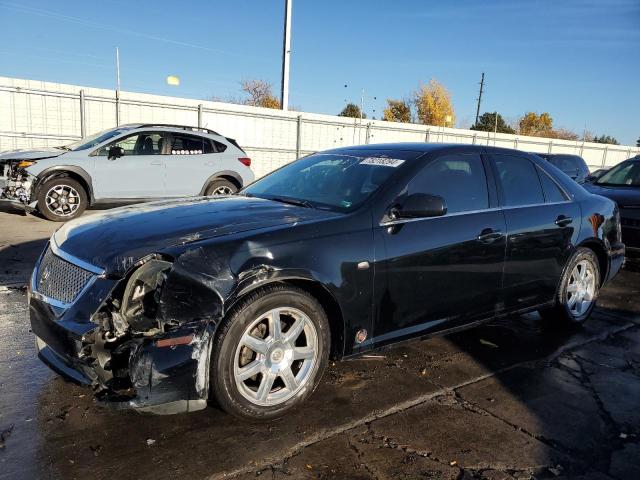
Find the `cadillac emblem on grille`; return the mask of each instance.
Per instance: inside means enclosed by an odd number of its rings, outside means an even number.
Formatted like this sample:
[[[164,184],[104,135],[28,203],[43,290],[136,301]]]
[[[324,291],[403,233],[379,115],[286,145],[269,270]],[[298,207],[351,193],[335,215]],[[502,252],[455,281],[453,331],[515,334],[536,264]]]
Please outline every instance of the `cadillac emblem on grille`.
[[[37,291],[43,295],[66,304],[73,302],[78,295],[92,278],[94,274],[86,270],[55,255],[49,246],[43,256],[40,264],[37,268],[36,283]]]

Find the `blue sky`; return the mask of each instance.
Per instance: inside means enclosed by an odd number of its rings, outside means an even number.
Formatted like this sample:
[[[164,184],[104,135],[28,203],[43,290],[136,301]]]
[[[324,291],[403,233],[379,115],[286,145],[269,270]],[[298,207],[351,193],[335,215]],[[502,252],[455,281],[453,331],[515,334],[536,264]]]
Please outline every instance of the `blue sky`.
[[[375,0],[293,0],[293,23],[290,103],[306,111],[335,114],[341,110],[346,100],[359,102],[361,88],[366,90],[365,110],[369,116],[381,116],[385,98],[407,98],[419,85],[433,77],[445,84],[452,95],[459,125],[468,126],[473,122],[480,73],[487,75],[482,111],[499,111],[509,120],[529,111],[549,111],[556,126],[614,136],[623,143],[634,144],[640,133],[640,0],[529,0],[461,1]],[[110,88],[115,87],[114,48],[120,47],[122,88],[126,90],[197,98],[240,97],[239,80],[251,78],[267,79],[279,91],[282,39],[283,0],[184,1],[111,0],[89,1],[0,0],[0,75]],[[179,75],[180,87],[166,86],[166,75]]]

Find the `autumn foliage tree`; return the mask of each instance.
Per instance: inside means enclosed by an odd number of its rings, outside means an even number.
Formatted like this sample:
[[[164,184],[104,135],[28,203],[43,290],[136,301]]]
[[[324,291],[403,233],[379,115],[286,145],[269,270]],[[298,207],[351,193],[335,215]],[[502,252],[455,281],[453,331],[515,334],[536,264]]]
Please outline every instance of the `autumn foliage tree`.
[[[244,100],[244,104],[253,106],[276,109],[280,108],[280,102],[276,96],[272,94],[272,86],[270,83],[263,80],[245,80],[241,82],[241,89],[249,96]]]
[[[455,123],[455,115],[449,91],[435,79],[431,79],[427,85],[422,84],[414,95],[414,102],[419,120],[422,124],[442,126],[453,126]]]
[[[384,110],[383,114],[383,118],[385,121],[394,122],[411,123],[411,111],[409,103],[407,101],[401,100],[387,99],[387,106]]]
[[[549,113],[545,112],[539,115],[535,112],[528,112],[519,120],[519,133],[523,135],[543,137],[548,137],[553,128],[553,120]]]

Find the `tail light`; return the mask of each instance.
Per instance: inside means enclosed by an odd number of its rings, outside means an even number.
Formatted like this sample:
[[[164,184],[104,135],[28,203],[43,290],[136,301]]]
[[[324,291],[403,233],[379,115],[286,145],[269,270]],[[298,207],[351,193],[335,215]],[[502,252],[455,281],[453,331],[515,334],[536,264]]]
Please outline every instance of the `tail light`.
[[[248,167],[252,166],[251,165],[251,158],[247,157],[239,157],[238,160],[239,161],[244,165]]]

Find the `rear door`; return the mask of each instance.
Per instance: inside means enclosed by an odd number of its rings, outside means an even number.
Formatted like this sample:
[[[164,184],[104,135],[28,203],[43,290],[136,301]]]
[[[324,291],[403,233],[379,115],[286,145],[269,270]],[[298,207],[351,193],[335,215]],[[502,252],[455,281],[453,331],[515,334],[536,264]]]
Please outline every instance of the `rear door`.
[[[96,150],[93,154],[95,161],[94,191],[96,199],[115,199],[160,198],[165,196],[165,170],[163,150],[164,138],[163,132],[154,131],[138,132],[109,143]],[[113,146],[119,146],[123,148],[124,156],[114,159],[108,159],[108,149]]]
[[[167,196],[190,196],[199,194],[208,178],[220,169],[221,164],[220,155],[217,151],[215,143],[209,138],[194,134],[173,132],[169,134],[169,146],[166,159],[166,188]]]
[[[498,190],[506,221],[507,236],[506,255],[503,281],[506,309],[513,310],[530,307],[553,300],[565,264],[572,250],[572,246],[580,227],[581,217],[580,208],[544,170],[527,157],[514,154],[490,154],[498,182]]]
[[[398,202],[406,195],[425,193],[443,196],[447,206],[447,214],[440,217],[398,220],[378,226],[374,232],[377,252],[382,252],[376,263],[376,298],[380,299],[374,334],[378,344],[395,338],[449,326],[494,312],[501,301],[502,272],[505,250],[506,227],[502,212],[497,206],[492,177],[478,153],[442,154],[429,162],[399,193]]]

